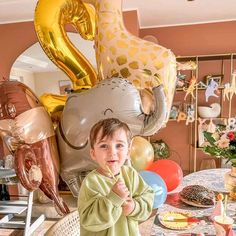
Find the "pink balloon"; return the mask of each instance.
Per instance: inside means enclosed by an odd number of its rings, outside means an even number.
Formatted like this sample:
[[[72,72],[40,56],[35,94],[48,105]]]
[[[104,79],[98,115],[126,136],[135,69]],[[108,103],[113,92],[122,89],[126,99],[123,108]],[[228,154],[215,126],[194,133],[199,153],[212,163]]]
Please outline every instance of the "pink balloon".
[[[156,173],[160,175],[165,182],[167,187],[167,191],[169,192],[177,188],[182,181],[183,177],[183,173],[181,167],[175,162],[171,160],[165,160],[167,159],[163,160],[159,160],[152,163],[146,170],[148,170]]]

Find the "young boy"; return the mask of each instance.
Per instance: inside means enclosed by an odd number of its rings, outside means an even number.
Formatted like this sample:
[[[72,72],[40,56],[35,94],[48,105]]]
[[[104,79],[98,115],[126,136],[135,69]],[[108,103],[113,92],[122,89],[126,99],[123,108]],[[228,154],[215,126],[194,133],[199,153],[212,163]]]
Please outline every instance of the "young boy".
[[[126,124],[114,118],[108,118],[100,121],[93,126],[90,133],[90,141],[91,147],[90,154],[92,159],[98,163],[98,168],[89,173],[83,181],[80,191],[78,201],[78,206],[80,218],[81,236],[101,235],[108,236],[135,236],[139,235],[138,222],[146,220],[152,212],[154,193],[152,189],[148,186],[133,168],[124,164],[129,157],[129,151],[131,138],[131,134],[130,130]]]

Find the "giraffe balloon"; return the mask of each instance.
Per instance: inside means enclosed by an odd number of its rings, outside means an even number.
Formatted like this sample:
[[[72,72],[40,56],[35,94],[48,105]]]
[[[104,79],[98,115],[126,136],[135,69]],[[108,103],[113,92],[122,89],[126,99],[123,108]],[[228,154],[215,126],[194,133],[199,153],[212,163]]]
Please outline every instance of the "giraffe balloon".
[[[111,1],[107,0],[97,0],[92,2],[95,4],[96,18],[95,46],[98,71],[98,77],[105,79],[120,76],[130,81],[137,89],[152,88],[162,84],[167,100],[167,110],[165,124],[168,120],[176,84],[176,58],[170,50],[151,42],[138,38],[127,31],[123,23],[122,12],[122,0],[115,0]]]

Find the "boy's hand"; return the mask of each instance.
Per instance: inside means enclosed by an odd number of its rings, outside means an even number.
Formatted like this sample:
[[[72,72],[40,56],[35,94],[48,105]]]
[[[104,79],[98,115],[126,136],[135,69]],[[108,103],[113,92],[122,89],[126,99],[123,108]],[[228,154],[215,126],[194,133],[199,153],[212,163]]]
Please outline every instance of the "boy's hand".
[[[129,191],[124,182],[120,179],[118,179],[118,180],[114,185],[112,188],[112,191],[115,193],[121,198],[125,200],[129,195]]]
[[[126,217],[127,216],[133,211],[135,207],[135,203],[133,199],[129,197],[128,197],[122,206],[123,213]]]

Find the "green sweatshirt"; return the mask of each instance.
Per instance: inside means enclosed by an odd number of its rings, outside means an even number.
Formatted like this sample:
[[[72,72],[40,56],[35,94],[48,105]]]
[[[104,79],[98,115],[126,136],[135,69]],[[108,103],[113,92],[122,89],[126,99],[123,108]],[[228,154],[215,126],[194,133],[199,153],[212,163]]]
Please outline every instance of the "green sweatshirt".
[[[138,221],[144,221],[148,218],[152,211],[154,196],[154,190],[146,184],[138,173],[132,167],[124,166],[121,169],[120,178],[122,178],[130,192],[130,197],[132,197],[135,203],[135,208],[129,216],[124,216],[122,213],[122,205],[124,201],[116,194],[111,189],[114,184],[114,180],[101,174],[95,170],[89,173],[83,181],[79,194],[78,203],[78,207],[80,218],[80,236],[138,236],[139,234]]]

